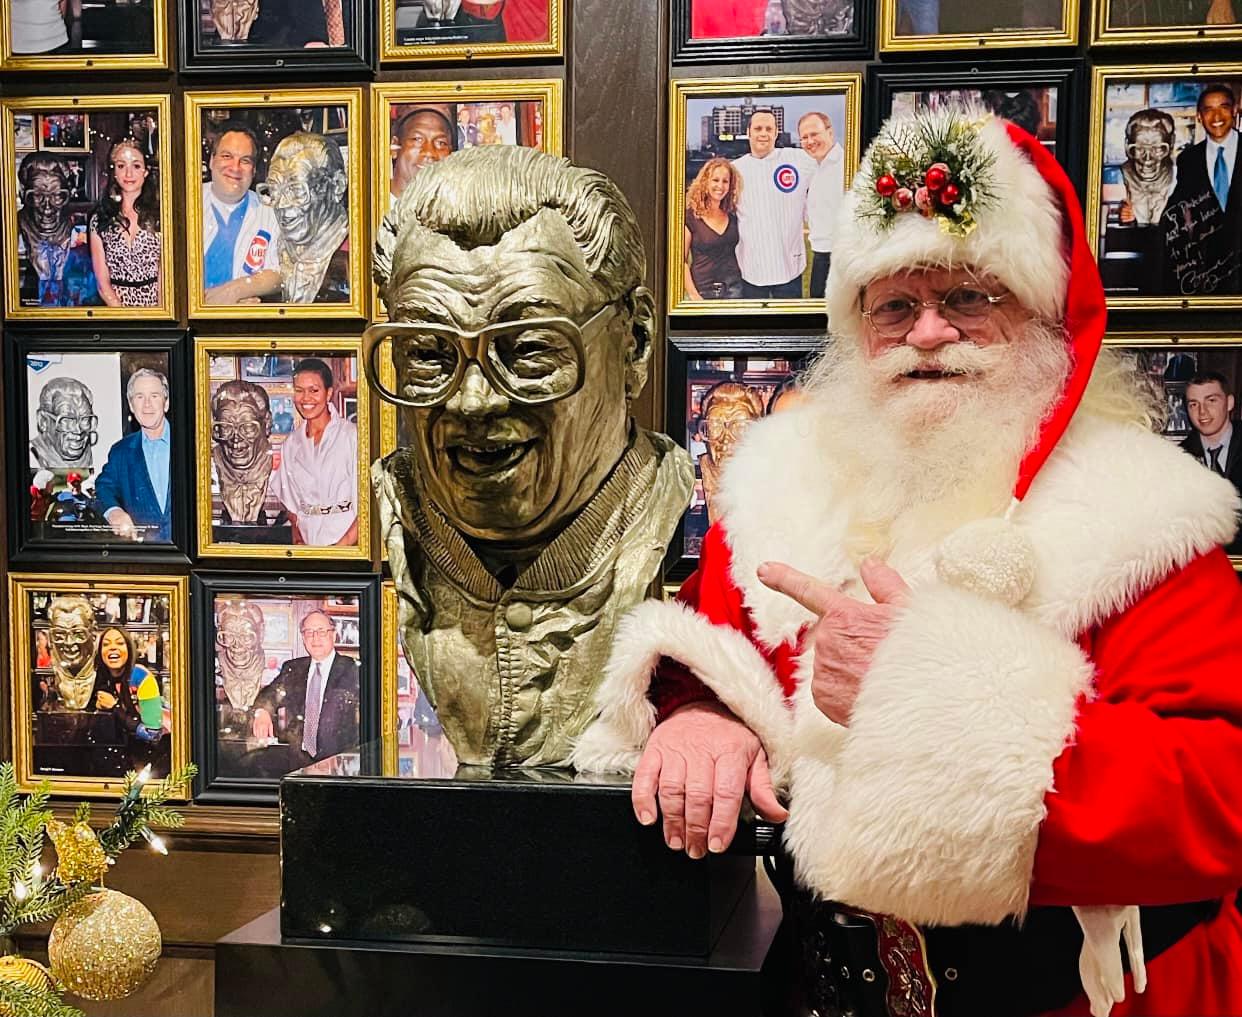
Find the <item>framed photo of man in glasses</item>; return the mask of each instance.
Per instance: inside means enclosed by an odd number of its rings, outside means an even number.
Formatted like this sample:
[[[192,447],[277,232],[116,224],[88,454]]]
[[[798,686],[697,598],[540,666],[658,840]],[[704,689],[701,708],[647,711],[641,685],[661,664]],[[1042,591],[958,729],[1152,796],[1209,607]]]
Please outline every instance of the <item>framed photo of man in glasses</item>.
[[[170,140],[160,126],[169,124],[170,99],[165,95],[113,95],[78,98],[19,98],[4,102],[2,129],[16,156],[1,168],[7,227],[4,232],[5,314],[11,319],[173,318],[174,312],[172,277],[173,253],[162,218],[171,207]]]
[[[196,446],[198,505],[198,553],[203,557],[371,558],[369,468],[370,402],[366,378],[360,373],[358,340],[335,338],[230,339],[198,337],[195,343],[197,394]]]
[[[1242,66],[1204,65],[1095,69],[1092,118],[1093,127],[1086,210],[1089,232],[1111,308],[1236,308],[1242,306],[1242,174],[1237,173],[1238,105],[1242,90]]]
[[[338,775],[379,772],[379,589],[378,578],[305,574],[278,577],[232,574],[193,577],[195,645],[203,648],[195,654],[196,720],[196,760],[200,766],[200,802],[274,802],[280,776],[312,766]],[[346,642],[339,638],[339,627],[349,622],[355,636]]]
[[[365,314],[364,240],[362,230],[361,89],[186,94],[187,233],[190,315],[200,317],[236,317],[244,307],[244,317],[359,317]],[[330,134],[325,127],[330,121],[337,126]]]

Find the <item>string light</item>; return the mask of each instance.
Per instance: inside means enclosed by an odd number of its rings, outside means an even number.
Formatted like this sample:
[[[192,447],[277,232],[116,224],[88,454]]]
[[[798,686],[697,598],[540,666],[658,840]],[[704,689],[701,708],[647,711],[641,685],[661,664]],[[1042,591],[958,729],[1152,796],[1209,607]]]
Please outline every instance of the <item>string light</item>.
[[[29,891],[25,884],[19,880],[14,880],[13,889],[13,896],[16,901],[20,902],[26,899]]]

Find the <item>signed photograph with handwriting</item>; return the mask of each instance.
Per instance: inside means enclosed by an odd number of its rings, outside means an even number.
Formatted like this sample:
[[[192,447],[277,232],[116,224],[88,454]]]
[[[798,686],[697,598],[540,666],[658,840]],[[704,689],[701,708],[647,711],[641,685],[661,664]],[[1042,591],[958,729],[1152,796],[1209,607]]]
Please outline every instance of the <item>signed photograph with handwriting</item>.
[[[1107,293],[1118,298],[1225,298],[1242,296],[1242,184],[1236,171],[1238,148],[1238,99],[1242,91],[1242,75],[1192,79],[1168,78],[1146,81],[1107,79],[1103,82],[1103,132],[1098,181],[1097,254]]]

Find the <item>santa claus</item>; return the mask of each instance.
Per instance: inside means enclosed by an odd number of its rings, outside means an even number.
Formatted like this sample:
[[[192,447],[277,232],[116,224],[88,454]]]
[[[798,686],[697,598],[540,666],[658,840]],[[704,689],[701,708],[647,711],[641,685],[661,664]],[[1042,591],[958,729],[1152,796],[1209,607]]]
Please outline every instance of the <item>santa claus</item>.
[[[644,603],[620,630],[601,697],[601,718],[576,747],[582,769],[635,769],[633,803],[641,823],[662,822],[667,844],[696,858],[728,846],[745,793],[761,815],[782,820],[794,877],[788,912],[799,917],[811,963],[807,1006],[825,1015],[1242,1014],[1242,695],[1242,592],[1221,544],[1234,534],[1239,503],[1232,486],[1150,431],[1154,403],[1103,341],[1104,295],[1071,183],[1042,145],[1012,124],[960,111],[891,121],[874,143],[844,205],[828,287],[831,348],[806,379],[804,402],[751,427],[723,474],[720,521],[707,533],[698,570],[673,603]]]

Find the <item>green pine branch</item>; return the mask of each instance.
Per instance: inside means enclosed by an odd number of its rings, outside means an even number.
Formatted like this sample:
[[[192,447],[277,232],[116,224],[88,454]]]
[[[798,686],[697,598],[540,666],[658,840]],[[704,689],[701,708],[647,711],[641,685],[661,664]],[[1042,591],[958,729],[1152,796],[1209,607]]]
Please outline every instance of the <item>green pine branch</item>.
[[[0,1011],[12,1017],[84,1017],[81,1011],[63,1002],[59,991],[55,988],[37,988],[14,982],[0,981]]]
[[[198,769],[192,762],[156,784],[142,783],[133,771],[126,774],[121,801],[118,805],[114,821],[98,834],[99,841],[108,857],[115,857],[129,845],[144,837],[144,831],[149,833],[151,826],[177,827],[183,824],[183,818],[173,810],[161,808],[165,802],[183,789],[187,789]]]

